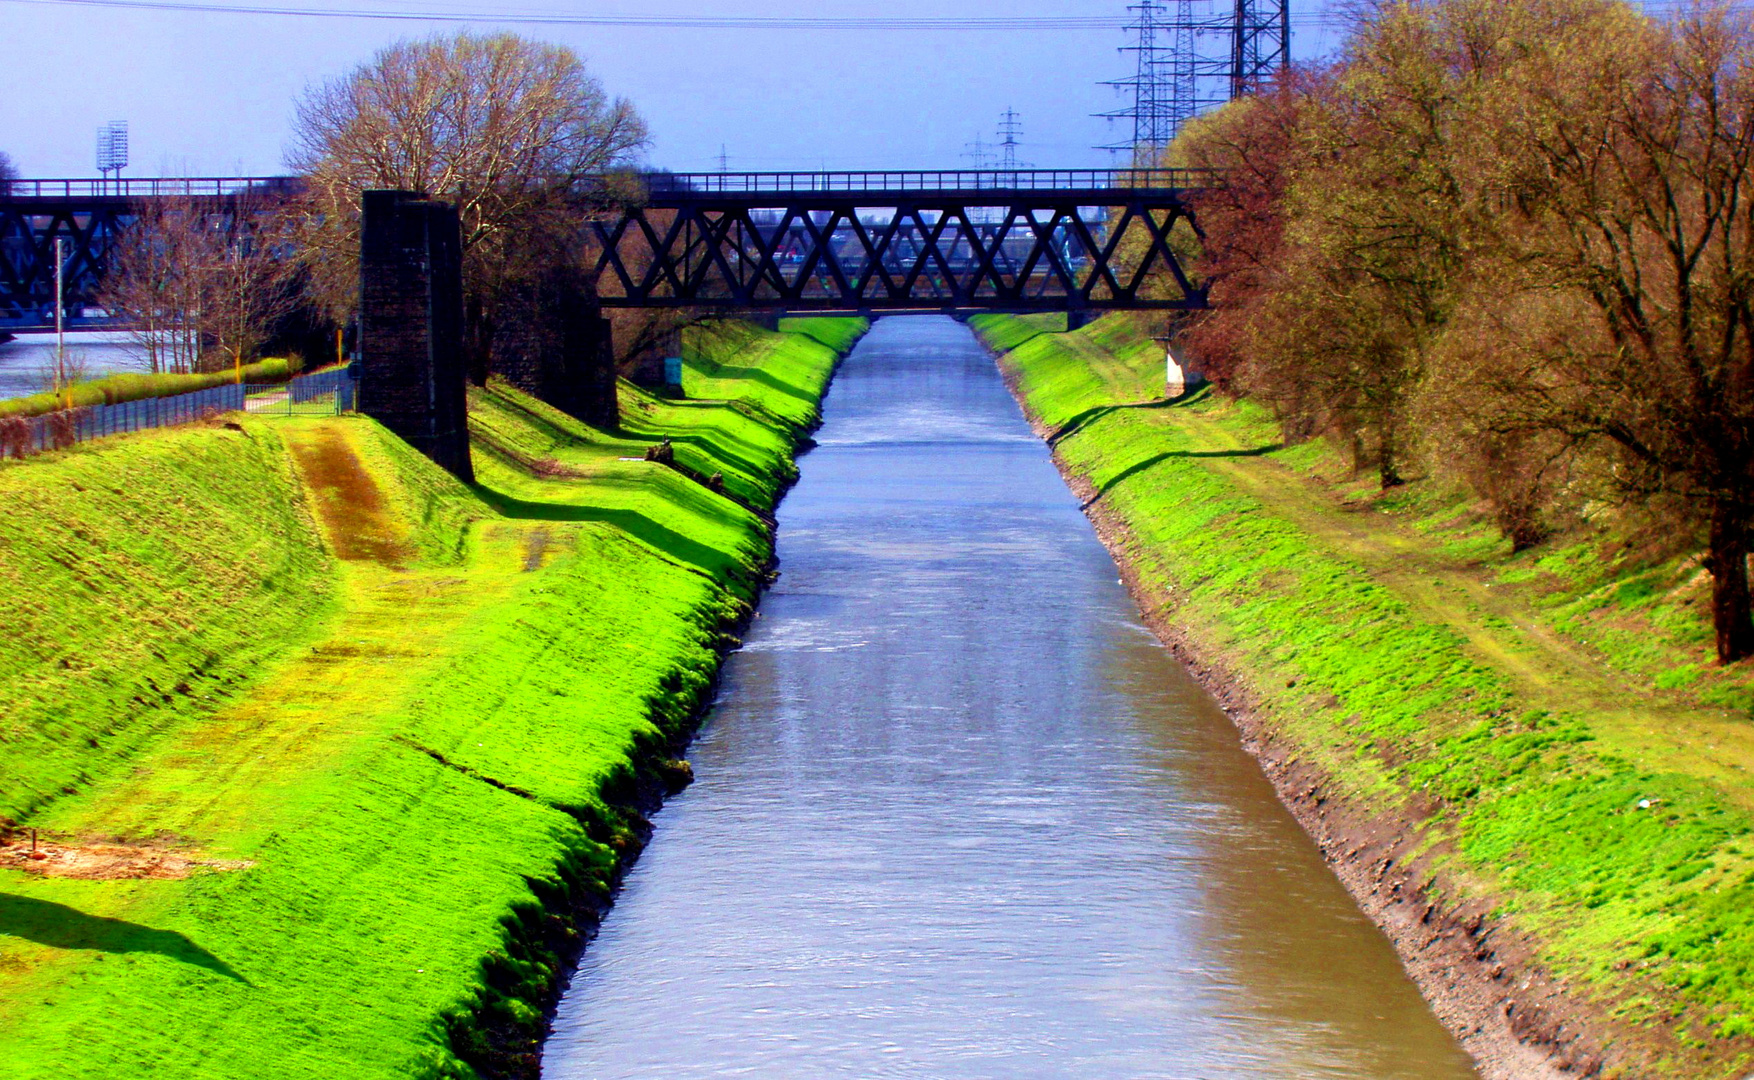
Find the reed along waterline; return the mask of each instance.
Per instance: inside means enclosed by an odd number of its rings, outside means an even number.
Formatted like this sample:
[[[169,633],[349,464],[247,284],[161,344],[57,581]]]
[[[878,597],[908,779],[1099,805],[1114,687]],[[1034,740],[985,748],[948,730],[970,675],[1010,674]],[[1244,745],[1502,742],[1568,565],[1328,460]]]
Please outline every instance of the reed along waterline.
[[[1430,1080],[1473,1077],[1471,1065],[1274,795],[1227,718],[1144,627],[1109,558],[972,334],[949,318],[884,319],[839,370],[814,450],[778,515],[781,570],[690,754],[698,780],[671,804],[563,1000],[542,1064],[549,1080],[731,1076],[998,1078],[1086,1076],[1274,1080],[1285,1077]]]

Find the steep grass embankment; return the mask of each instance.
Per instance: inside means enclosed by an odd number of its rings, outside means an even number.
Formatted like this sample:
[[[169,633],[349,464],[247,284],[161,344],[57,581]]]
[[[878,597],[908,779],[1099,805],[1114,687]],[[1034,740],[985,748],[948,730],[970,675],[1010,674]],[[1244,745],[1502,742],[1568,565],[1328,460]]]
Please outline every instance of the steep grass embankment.
[[[1051,333],[1046,319],[975,318],[1092,515],[1152,621],[1229,705],[1288,803],[1398,949],[1440,1014],[1492,1076],[1743,1077],[1754,1059],[1754,743],[1747,669],[1707,669],[1709,635],[1696,560],[1641,564],[1625,546],[1586,536],[1515,556],[1460,494],[1418,484],[1385,500],[1358,483],[1320,443],[1285,449],[1259,410],[1203,394],[1173,403],[1162,400],[1162,352],[1114,317],[1072,334]]]
[[[552,991],[645,829],[640,814],[656,784],[684,774],[670,759],[689,731],[735,623],[752,604],[772,550],[764,512],[778,495],[837,357],[812,334],[725,329],[695,340],[682,402],[661,402],[626,386],[627,430],[597,431],[502,386],[472,394],[478,485],[463,487],[365,418],[289,419],[155,431],[0,466],[0,617],[14,632],[0,640],[10,677],[0,700],[0,814],[42,833],[50,858],[32,863],[19,843],[0,851],[0,1077],[320,1078],[531,1076]],[[726,496],[642,455],[661,437],[726,476]],[[849,345],[863,324],[832,327]]]

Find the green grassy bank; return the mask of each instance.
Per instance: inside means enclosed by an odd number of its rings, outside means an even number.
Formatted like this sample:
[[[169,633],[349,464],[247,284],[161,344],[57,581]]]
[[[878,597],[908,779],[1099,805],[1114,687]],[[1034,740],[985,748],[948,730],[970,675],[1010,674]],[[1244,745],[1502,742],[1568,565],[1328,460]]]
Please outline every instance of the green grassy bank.
[[[0,1078],[362,1078],[532,1075],[545,1007],[562,965],[607,897],[622,856],[641,842],[639,808],[689,730],[735,624],[753,604],[771,554],[769,520],[838,356],[864,329],[858,320],[795,320],[775,334],[728,322],[689,333],[682,401],[661,400],[624,384],[622,428],[598,431],[499,384],[471,394],[477,485],[462,486],[367,419],[242,419],[127,436],[0,466],[0,725],[0,808],[14,842],[0,851]],[[664,438],[690,473],[643,459]],[[19,840],[38,829],[50,858],[30,863]],[[722,495],[689,475],[722,476]]]
[[[1705,578],[1694,555],[1641,558],[1636,544],[1608,534],[1575,535],[1518,555],[1497,538],[1488,515],[1433,479],[1382,497],[1319,441],[1287,448],[1260,410],[1203,393],[1166,403],[1161,350],[1119,317],[1064,335],[1046,319],[984,316],[974,320],[1099,520],[1150,616],[1237,689],[1266,765],[1366,905],[1392,932],[1417,977],[1427,949],[1460,957],[1421,983],[1476,1054],[1491,1057],[1473,1037],[1496,1023],[1551,1064],[1618,1077],[1743,1078],[1754,1061],[1754,739],[1749,667],[1711,667]]]

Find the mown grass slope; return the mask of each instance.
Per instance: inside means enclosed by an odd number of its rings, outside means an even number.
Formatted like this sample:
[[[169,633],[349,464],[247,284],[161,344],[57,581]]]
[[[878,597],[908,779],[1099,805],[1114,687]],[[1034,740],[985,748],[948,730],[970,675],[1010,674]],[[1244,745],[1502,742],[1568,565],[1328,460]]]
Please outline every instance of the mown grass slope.
[[[0,824],[27,818],[128,760],[151,739],[192,716],[200,715],[257,666],[298,641],[329,606],[336,584],[278,432],[258,425],[238,431],[215,426],[141,434],[123,450],[93,443],[39,460],[0,462],[0,669],[8,675],[0,685]]]
[[[1516,556],[1492,538],[1484,517],[1437,487],[1368,500],[1319,443],[1286,449],[1260,411],[1202,393],[1172,404],[1162,399],[1162,353],[1116,318],[1064,335],[1049,323],[994,316],[974,320],[986,340],[1002,349],[1028,407],[1051,432],[1061,460],[1126,527],[1123,552],[1163,615],[1253,688],[1265,723],[1291,755],[1326,775],[1331,798],[1414,822],[1446,903],[1484,903],[1536,946],[1540,965],[1624,1026],[1606,1035],[1622,1047],[1618,1076],[1739,1077],[1748,1072],[1754,1012],[1754,743],[1744,706],[1726,713],[1749,674],[1740,670],[1664,680],[1661,671],[1701,671],[1698,605],[1643,584],[1687,576],[1685,565],[1635,569],[1607,560],[1584,571],[1554,572],[1599,539]],[[1642,639],[1637,652],[1597,641],[1604,596],[1629,595],[1611,616],[1625,635]]]
[[[783,417],[794,392],[821,394],[837,355],[802,334],[755,334],[707,347],[710,361],[748,374],[717,377],[717,404],[691,403],[690,423],[667,430],[659,412],[642,417],[639,431],[597,432],[503,386],[473,396],[478,485],[462,486],[365,418],[258,420],[117,440],[20,464],[15,475],[53,478],[85,461],[96,475],[134,473],[178,515],[140,520],[11,497],[4,516],[53,558],[79,529],[95,553],[148,541],[251,567],[228,592],[203,587],[221,572],[196,562],[173,609],[205,634],[200,647],[228,656],[230,681],[114,754],[86,745],[75,792],[17,814],[64,850],[97,851],[105,840],[198,862],[188,877],[84,879],[0,867],[0,1074],[9,1077],[472,1077],[483,1062],[512,1073],[532,1069],[543,1001],[576,928],[561,915],[605,890],[628,835],[622,808],[636,769],[669,751],[711,682],[729,621],[748,610],[770,549],[760,513],[640,454],[650,441],[693,432],[704,456],[726,453],[711,437],[738,432],[750,499],[770,502],[801,426],[785,418],[745,431],[750,417]],[[114,722],[114,698],[96,681],[57,673],[53,649],[20,661],[61,688],[67,726],[32,725],[38,749]],[[103,635],[105,599],[66,592],[67,619]],[[189,462],[190,493],[167,487],[142,462]],[[241,607],[269,576],[303,605]],[[237,464],[236,490],[203,482],[214,458]],[[35,601],[8,585],[0,604],[18,611]],[[0,742],[0,766],[22,771],[15,746]],[[115,589],[156,587],[158,578],[122,577]],[[148,624],[139,639],[175,658]]]

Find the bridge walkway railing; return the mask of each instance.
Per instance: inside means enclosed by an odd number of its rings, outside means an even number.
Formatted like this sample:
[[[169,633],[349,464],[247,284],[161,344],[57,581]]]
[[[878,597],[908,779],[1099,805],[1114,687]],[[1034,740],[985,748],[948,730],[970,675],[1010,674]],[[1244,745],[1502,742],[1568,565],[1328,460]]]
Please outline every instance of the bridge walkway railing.
[[[1005,192],[1118,191],[1127,189],[1186,190],[1210,185],[1211,174],[1202,170],[1154,168],[1117,169],[1014,169],[732,172],[718,173],[651,173],[639,177],[653,196],[728,195],[875,192],[898,194],[918,192]]]

